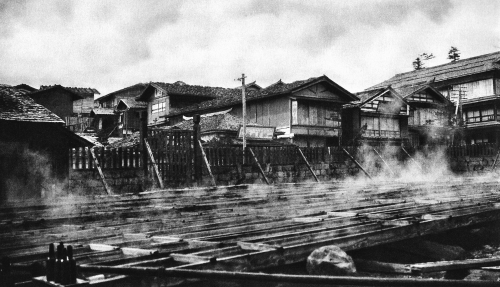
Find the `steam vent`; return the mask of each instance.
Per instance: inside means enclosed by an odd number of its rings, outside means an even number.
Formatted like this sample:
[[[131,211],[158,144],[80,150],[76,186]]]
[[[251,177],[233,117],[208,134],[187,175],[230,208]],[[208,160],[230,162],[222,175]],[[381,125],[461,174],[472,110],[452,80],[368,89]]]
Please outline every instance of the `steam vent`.
[[[188,80],[138,83],[101,96],[97,88],[43,85],[38,89],[25,84],[0,86],[0,287],[62,286],[129,287],[186,286],[499,286],[500,274],[500,51],[399,74],[359,92],[351,92],[324,74],[292,81],[278,79],[269,85],[247,82],[243,73],[240,86],[229,88],[190,84]]]

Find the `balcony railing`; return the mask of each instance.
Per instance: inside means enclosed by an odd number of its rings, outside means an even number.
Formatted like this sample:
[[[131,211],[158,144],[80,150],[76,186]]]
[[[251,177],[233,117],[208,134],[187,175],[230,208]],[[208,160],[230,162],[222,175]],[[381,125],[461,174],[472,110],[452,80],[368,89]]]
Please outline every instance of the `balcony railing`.
[[[396,131],[378,130],[366,130],[364,134],[365,137],[369,137],[392,138],[400,138],[401,136],[401,135],[400,131]]]

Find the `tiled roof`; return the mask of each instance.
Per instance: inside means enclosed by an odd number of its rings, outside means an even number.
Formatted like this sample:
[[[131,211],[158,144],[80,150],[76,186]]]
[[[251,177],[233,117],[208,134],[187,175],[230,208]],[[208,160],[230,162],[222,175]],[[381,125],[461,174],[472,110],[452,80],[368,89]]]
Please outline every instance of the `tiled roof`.
[[[147,108],[148,104],[147,102],[141,101],[137,101],[131,98],[126,98],[128,99],[120,99],[120,101],[117,106],[117,108],[122,104],[126,106],[127,108],[132,109],[143,109]]]
[[[64,121],[59,117],[41,105],[36,103],[33,99],[13,87],[5,85],[0,85],[0,120],[22,121],[35,122],[59,123],[64,124]]]
[[[484,72],[496,69],[500,69],[500,52],[496,52],[479,56],[461,60],[441,65],[399,74],[397,74],[393,77],[368,89],[369,90],[376,88],[385,87],[389,85],[396,87],[400,85],[419,84],[431,81],[439,82],[446,80]]]
[[[89,88],[71,87],[63,87],[75,93],[80,94],[100,94],[99,91],[94,88]],[[41,87],[40,85],[40,90],[48,89],[53,87],[57,85],[52,86],[50,85],[44,86],[43,84]]]
[[[51,86],[45,86],[45,88],[44,89],[36,90],[29,94],[31,97],[35,97],[43,95],[47,95],[46,94],[51,92],[51,91],[59,89],[71,95],[73,101],[76,100],[84,99],[84,97],[82,95],[64,87],[59,85],[55,85]]]
[[[201,132],[217,130],[226,130],[237,131],[243,123],[241,118],[232,115],[228,113],[218,114],[212,116],[202,117],[200,119],[200,128]],[[193,128],[193,119],[187,120],[179,123],[171,127],[176,127],[176,128],[192,130]],[[248,126],[258,126],[257,124],[253,123]]]
[[[146,88],[148,84],[144,83],[140,83],[133,85],[113,92],[112,92],[97,99],[95,100],[101,102],[116,94],[120,93],[127,90],[131,90],[137,88],[141,89],[140,93],[139,91],[136,95],[130,95],[126,96],[129,97],[133,98],[139,95],[142,91],[144,89]]]
[[[355,104],[363,104],[370,100],[372,98],[380,93],[386,89],[387,88],[377,88],[379,89],[375,89],[361,92],[354,94],[361,100],[358,102],[352,103]]]
[[[217,98],[207,101],[181,108],[169,114],[168,116],[174,116],[189,112],[200,110],[204,110],[228,107],[237,104],[241,102],[242,93],[241,89],[236,88],[234,89],[229,89],[217,88],[220,93],[216,93]],[[261,90],[252,90],[246,91],[246,100],[248,101],[289,93],[296,89],[306,85],[311,84],[316,81],[323,80],[331,81],[326,76],[319,76],[321,77],[316,77],[305,80],[296,81],[291,83],[283,83],[281,80]],[[351,95],[349,92],[344,90],[347,94]],[[337,85],[340,89],[344,89]],[[356,97],[352,96],[353,100]]]

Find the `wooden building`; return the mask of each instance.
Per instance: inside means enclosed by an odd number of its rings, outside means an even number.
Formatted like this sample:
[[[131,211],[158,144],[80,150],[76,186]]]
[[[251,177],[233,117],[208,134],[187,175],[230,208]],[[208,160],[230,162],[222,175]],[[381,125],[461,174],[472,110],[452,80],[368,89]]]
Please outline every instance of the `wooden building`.
[[[455,120],[462,127],[465,135],[463,142],[468,144],[487,143],[495,143],[500,145],[500,51],[436,66],[399,74],[381,83],[374,86],[370,89],[385,87],[389,85],[396,89],[402,86],[416,86],[427,83],[438,91],[455,104]]]
[[[148,125],[154,126],[173,125],[167,122],[165,116],[169,114],[175,113],[180,109],[198,103],[214,99],[229,89],[184,84],[186,83],[179,81],[172,84],[168,83],[153,82],[148,85],[140,95],[136,97],[136,101],[147,103],[147,113]]]
[[[247,104],[246,123],[273,127],[285,134],[280,137],[300,146],[329,146],[338,145],[342,133],[341,122],[341,110],[343,105],[359,99],[326,76],[321,76],[290,83],[279,81],[265,88],[260,89],[256,88],[249,89],[246,94]],[[209,95],[214,95],[214,99],[182,108],[168,110],[163,117],[168,119],[169,124],[175,124],[182,120],[182,116],[191,116],[195,114],[204,114],[224,110],[231,108],[230,114],[237,117],[242,117],[241,88],[233,89],[211,88],[207,87],[207,91],[213,89]]]
[[[115,108],[115,112],[121,114],[119,119],[120,123],[119,128],[124,135],[131,134],[140,130],[141,128],[141,114],[146,111],[148,104],[142,101],[136,101],[133,99],[127,98],[129,99],[121,99],[118,103]]]
[[[342,139],[343,145],[352,145],[360,142],[372,145],[399,145],[403,142],[408,139],[408,117],[410,113],[409,105],[402,96],[389,86],[385,88],[380,88],[366,91],[354,94],[361,100],[354,103],[345,105],[343,110],[342,117],[343,137]]]
[[[81,95],[74,92],[59,85],[54,85],[30,93],[29,96],[35,100],[35,102],[43,106],[61,118],[64,119],[68,117],[72,117],[74,114],[74,102],[85,99]]]
[[[0,174],[0,200],[40,197],[45,192],[55,192],[54,189],[64,191],[69,169],[69,149],[73,147],[91,146],[92,144],[64,127],[64,121],[54,113],[37,103],[30,97],[24,93],[10,86],[0,85]]]
[[[408,122],[409,143],[413,146],[440,144],[445,144],[449,143],[453,130],[450,124],[454,106],[452,102],[443,95],[435,88],[434,88],[427,83],[420,85],[399,86],[396,91],[406,100],[410,107]]]

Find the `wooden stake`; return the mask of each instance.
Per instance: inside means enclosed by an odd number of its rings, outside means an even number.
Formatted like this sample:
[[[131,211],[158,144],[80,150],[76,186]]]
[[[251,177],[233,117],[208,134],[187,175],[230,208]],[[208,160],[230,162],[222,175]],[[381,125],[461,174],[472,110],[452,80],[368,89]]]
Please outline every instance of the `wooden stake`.
[[[406,150],[402,145],[401,147],[402,149],[405,153],[415,164],[420,170],[424,170],[423,169],[420,164],[416,162]]]
[[[150,159],[153,166],[156,177],[159,185],[162,190],[164,187],[162,179],[160,175],[158,167],[151,149],[147,139],[144,139],[144,143],[148,153]]]
[[[199,139],[198,142],[200,149],[201,153],[208,171],[211,178],[212,185],[215,186],[216,186],[216,182],[211,170],[211,168],[205,153],[201,142]]]
[[[395,174],[393,171],[387,163],[382,157],[379,153],[375,148],[374,146],[373,149],[374,151],[377,155],[382,161],[389,170],[392,175],[396,175]]]
[[[372,179],[372,178],[368,173],[354,158],[354,157],[351,156],[343,146],[342,148],[343,152],[359,167],[368,178]]]
[[[317,183],[318,181],[319,183],[319,180],[315,174],[312,168],[308,162],[305,156],[300,148],[300,147],[297,146],[298,151],[309,170],[315,179]]]
[[[495,169],[498,159],[500,155],[500,149],[499,149],[496,156],[493,164],[491,170],[493,171]]]
[[[267,185],[270,185],[269,181],[266,176],[259,162],[252,149],[248,147],[248,149],[254,160],[258,168],[260,173],[263,177]]]
[[[93,148],[90,148],[90,153],[91,151],[92,158],[95,164],[95,168],[97,169],[100,176],[106,192],[110,195],[112,194],[111,190],[107,183],[103,173],[100,165],[95,155],[94,150]]]

